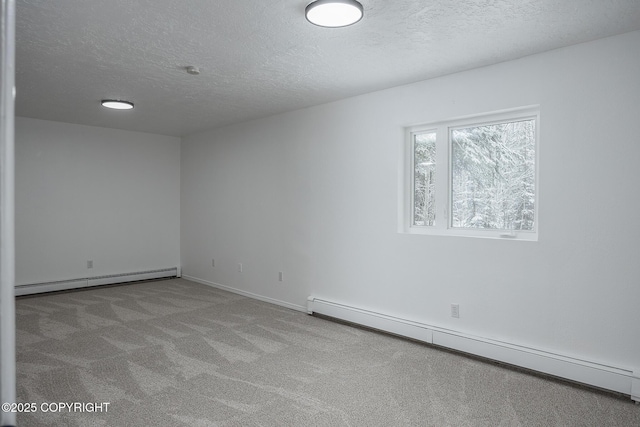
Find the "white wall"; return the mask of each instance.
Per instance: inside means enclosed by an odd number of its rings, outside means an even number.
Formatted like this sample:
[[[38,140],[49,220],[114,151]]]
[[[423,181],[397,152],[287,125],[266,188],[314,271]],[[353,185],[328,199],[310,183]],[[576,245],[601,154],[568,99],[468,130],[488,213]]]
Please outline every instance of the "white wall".
[[[23,118],[16,118],[16,281],[17,285],[141,271],[179,266],[180,259],[179,248],[180,138]],[[94,260],[94,269],[87,269],[86,260]]]
[[[182,261],[184,275],[301,306],[310,295],[450,329],[616,366],[640,369],[640,267],[638,245],[640,241],[638,162],[640,155],[640,31],[512,61],[183,138],[181,171]],[[539,103],[541,114],[539,205],[539,242],[397,234],[398,160],[404,126]],[[460,303],[461,319],[450,318],[450,303]],[[284,270],[285,281],[279,284],[276,274]],[[237,273],[237,262],[244,263],[244,273]]]

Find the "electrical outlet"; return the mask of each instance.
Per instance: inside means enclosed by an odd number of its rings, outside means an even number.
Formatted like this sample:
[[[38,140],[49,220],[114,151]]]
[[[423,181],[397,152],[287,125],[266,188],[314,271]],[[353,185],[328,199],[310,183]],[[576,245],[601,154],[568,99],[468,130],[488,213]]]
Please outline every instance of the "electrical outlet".
[[[460,317],[459,308],[459,304],[451,304],[451,317],[455,318],[459,318]]]
[[[278,280],[281,282],[283,282],[283,273],[281,270],[278,275]]]
[[[93,262],[92,260],[88,260],[87,263],[87,269],[92,269],[93,267]]]
[[[238,263],[238,272],[242,273],[243,271],[243,267],[242,263]]]

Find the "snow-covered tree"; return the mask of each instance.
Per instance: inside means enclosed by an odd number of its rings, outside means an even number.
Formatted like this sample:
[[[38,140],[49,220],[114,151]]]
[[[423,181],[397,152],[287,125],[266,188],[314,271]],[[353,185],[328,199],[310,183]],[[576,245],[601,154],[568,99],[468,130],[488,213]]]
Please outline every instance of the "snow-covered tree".
[[[452,190],[452,227],[515,230],[533,230],[535,219],[535,120],[520,121],[456,129],[451,132]]]
[[[414,201],[413,224],[418,225],[434,226],[435,222],[435,190],[436,168],[436,132],[416,134],[414,137]]]

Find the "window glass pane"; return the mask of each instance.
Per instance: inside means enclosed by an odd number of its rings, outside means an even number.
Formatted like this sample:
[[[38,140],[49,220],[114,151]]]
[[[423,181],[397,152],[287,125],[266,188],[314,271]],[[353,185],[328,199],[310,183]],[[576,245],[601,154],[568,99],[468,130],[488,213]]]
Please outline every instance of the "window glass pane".
[[[471,228],[509,230],[534,230],[535,194],[535,120],[531,119],[512,122],[455,129],[451,131],[452,174],[451,203],[451,225],[455,228]]]
[[[433,226],[435,223],[435,187],[436,159],[435,155],[436,151],[436,132],[413,134],[413,160],[414,164],[413,183],[414,192],[413,215],[413,225],[420,226]]]

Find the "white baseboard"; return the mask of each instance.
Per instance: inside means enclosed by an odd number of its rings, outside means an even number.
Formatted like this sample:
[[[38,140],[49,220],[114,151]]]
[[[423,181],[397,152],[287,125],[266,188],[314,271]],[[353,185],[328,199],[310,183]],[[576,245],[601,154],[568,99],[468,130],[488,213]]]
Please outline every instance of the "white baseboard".
[[[466,334],[456,331],[408,320],[312,297],[308,297],[307,312],[320,314],[417,340],[525,368],[588,385],[629,395],[636,401],[640,401],[640,377],[630,369],[605,365],[583,359],[579,359],[519,345]]]
[[[631,393],[631,397],[636,403],[640,403],[640,371],[634,371],[634,374],[632,380]]]
[[[407,320],[391,316],[329,302],[309,297],[307,301],[307,312],[310,314],[316,313],[362,325],[375,329],[383,331],[429,343],[433,343],[433,330],[422,324]]]
[[[230,292],[248,297],[254,299],[302,312],[307,312],[307,308],[303,306],[294,304],[268,297],[242,290],[228,286],[209,281],[195,277],[183,274],[181,278],[188,280]]]
[[[168,268],[146,271],[124,273],[99,276],[58,281],[16,285],[15,288],[15,295],[17,296],[64,290],[103,285],[131,282],[135,281],[173,277],[177,277],[177,267]]]

